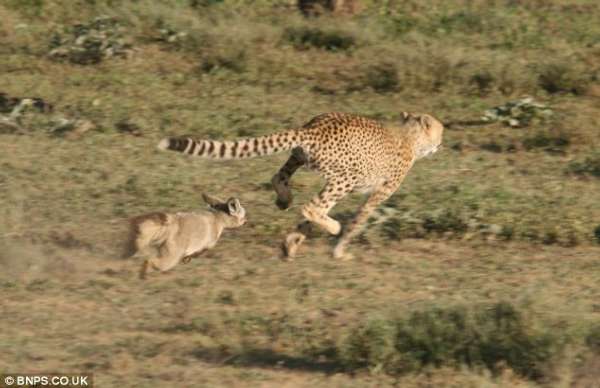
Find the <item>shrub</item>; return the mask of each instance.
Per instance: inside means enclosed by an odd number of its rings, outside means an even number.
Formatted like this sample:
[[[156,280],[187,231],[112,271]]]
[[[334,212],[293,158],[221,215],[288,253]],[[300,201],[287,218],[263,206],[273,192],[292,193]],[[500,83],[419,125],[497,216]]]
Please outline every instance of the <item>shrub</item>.
[[[468,227],[467,223],[458,212],[450,209],[449,209],[437,214],[432,214],[425,217],[422,225],[426,232],[431,233],[433,232],[438,234],[451,233],[459,235],[463,234],[467,231]]]
[[[499,372],[499,366],[506,365],[523,376],[534,379],[542,378],[546,365],[562,348],[562,343],[556,337],[535,329],[511,303],[500,302],[490,306],[482,306],[478,308],[456,307],[444,308],[436,307],[421,311],[414,312],[406,318],[389,322],[377,320],[354,330],[342,345],[342,362],[348,368],[357,368],[366,367],[384,369],[391,374],[399,374],[421,369],[430,366],[436,367],[466,365],[471,367],[484,366],[494,373]]]
[[[395,330],[393,323],[387,320],[378,319],[369,321],[362,327],[355,329],[342,346],[339,352],[342,363],[345,367],[352,370],[366,367],[378,369],[382,368],[388,365],[395,352],[394,346]]]
[[[555,134],[547,131],[545,132],[537,132],[534,136],[523,139],[523,145],[526,150],[541,149],[548,152],[563,152],[570,144],[570,140],[567,134],[562,132]]]
[[[83,65],[97,64],[106,58],[115,57],[128,57],[131,52],[131,45],[126,38],[119,21],[114,18],[102,16],[104,17],[98,17],[86,24],[76,24],[69,28],[62,34],[58,33],[54,34],[50,43],[51,49],[49,56],[55,59],[65,59],[73,63]]]
[[[356,46],[356,40],[354,36],[342,31],[324,31],[318,28],[300,27],[298,28],[287,28],[284,32],[283,38],[292,44],[296,49],[305,50],[311,48],[316,48],[331,51],[344,51]]]
[[[503,152],[503,148],[502,145],[495,140],[490,140],[490,141],[480,144],[480,148],[486,151],[497,153],[499,153]]]
[[[402,354],[404,359],[412,363],[405,362],[401,367],[411,365],[411,369],[418,369],[428,365],[439,366],[458,363],[471,364],[478,357],[473,353],[477,350],[470,345],[475,345],[475,338],[469,338],[474,334],[472,330],[467,330],[472,323],[465,308],[460,307],[456,308],[446,309],[437,308],[413,313],[408,319],[398,322],[397,329],[397,334],[395,346],[398,352]]]
[[[232,291],[228,290],[221,290],[217,295],[215,299],[215,302],[222,304],[230,305],[234,305],[236,303],[234,295]]]
[[[370,87],[377,92],[382,93],[393,92],[398,90],[400,85],[396,66],[392,63],[383,63],[371,66],[366,70],[365,79],[366,86]]]
[[[487,71],[482,71],[476,73],[471,77],[469,81],[471,85],[472,85],[476,88],[477,92],[480,96],[484,96],[488,94],[491,90],[495,79],[493,75]]]
[[[482,32],[484,27],[482,15],[477,14],[467,10],[460,11],[450,14],[441,16],[437,24],[437,28],[447,32],[457,31],[466,32]]]
[[[218,4],[223,3],[224,0],[189,0],[190,7],[194,8],[209,7]]]
[[[225,52],[212,54],[208,54],[202,58],[200,65],[200,70],[205,73],[215,72],[223,69],[237,73],[243,73],[246,69],[246,52],[242,49],[236,49]]]
[[[595,325],[597,326],[592,327],[588,333],[585,339],[585,343],[590,349],[596,353],[600,354],[600,325]]]
[[[600,244],[600,225],[599,225],[595,228],[594,233],[594,235],[597,242]]]
[[[588,80],[580,73],[573,69],[571,65],[559,63],[553,63],[542,66],[539,72],[538,79],[538,83],[540,87],[549,93],[571,93],[577,95],[585,94],[588,84]]]
[[[385,23],[386,31],[393,35],[397,37],[405,34],[417,27],[417,22],[415,18],[411,16],[400,15],[396,15],[394,18],[387,17],[381,22]]]
[[[594,155],[586,157],[583,161],[575,161],[571,162],[567,168],[567,173],[578,175],[589,175],[597,177],[600,177],[600,153]]]
[[[33,16],[37,17],[41,15],[43,10],[44,4],[44,0],[6,0],[6,6],[17,10],[29,16]]]

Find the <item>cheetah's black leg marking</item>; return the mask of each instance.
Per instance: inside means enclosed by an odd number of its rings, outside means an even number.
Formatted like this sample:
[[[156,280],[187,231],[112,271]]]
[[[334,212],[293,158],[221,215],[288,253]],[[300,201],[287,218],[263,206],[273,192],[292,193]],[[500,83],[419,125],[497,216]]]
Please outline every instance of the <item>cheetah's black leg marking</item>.
[[[273,177],[271,181],[273,187],[277,194],[276,204],[281,211],[289,208],[293,200],[293,197],[289,185],[291,177],[296,171],[300,167],[307,163],[307,158],[306,156],[300,147],[297,147],[292,150],[292,154],[290,157],[277,173]]]

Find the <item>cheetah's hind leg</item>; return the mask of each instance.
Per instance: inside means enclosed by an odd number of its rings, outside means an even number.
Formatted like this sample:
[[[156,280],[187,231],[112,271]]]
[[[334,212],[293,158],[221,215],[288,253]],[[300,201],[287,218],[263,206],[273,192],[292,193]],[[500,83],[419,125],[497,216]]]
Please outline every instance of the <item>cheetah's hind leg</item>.
[[[293,200],[293,198],[290,187],[290,179],[297,169],[307,163],[307,159],[306,156],[300,147],[297,147],[292,150],[292,154],[290,157],[277,173],[273,177],[271,182],[274,189],[277,194],[276,204],[280,210],[285,210],[289,208]]]

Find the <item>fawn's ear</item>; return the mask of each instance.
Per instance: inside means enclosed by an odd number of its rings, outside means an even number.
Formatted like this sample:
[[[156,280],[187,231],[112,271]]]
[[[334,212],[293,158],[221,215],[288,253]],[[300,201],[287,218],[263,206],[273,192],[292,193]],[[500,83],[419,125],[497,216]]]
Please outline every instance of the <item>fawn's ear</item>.
[[[207,193],[202,193],[202,197],[206,204],[207,203],[209,206],[214,207],[215,207],[221,204],[223,204],[223,201],[220,199],[216,197],[206,194]]]
[[[241,209],[241,205],[238,199],[236,198],[231,198],[227,201],[228,213],[231,215],[239,213]]]

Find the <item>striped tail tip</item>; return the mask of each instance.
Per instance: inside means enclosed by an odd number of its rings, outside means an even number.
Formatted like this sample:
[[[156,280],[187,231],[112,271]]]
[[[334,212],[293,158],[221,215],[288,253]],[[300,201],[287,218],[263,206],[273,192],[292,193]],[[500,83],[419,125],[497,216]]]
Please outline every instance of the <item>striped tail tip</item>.
[[[160,150],[168,150],[169,148],[170,143],[170,139],[168,138],[164,138],[158,143],[157,148]]]
[[[193,140],[189,138],[164,138],[158,143],[157,148],[160,150],[169,150],[183,152],[193,143]]]

